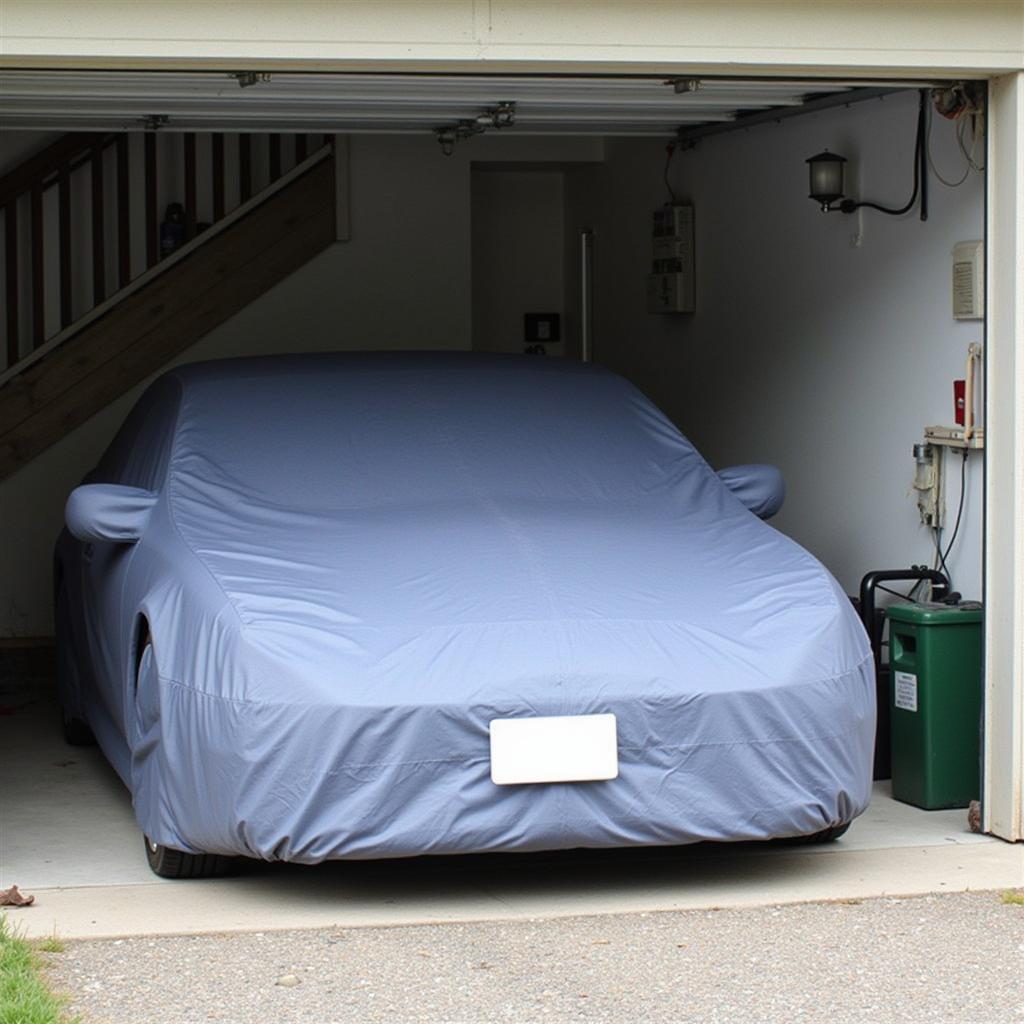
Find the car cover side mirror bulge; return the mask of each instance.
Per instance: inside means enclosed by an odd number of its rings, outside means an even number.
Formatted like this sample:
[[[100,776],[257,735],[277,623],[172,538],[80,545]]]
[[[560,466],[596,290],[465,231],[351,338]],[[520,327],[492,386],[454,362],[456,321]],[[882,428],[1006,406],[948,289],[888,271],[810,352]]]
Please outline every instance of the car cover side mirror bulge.
[[[769,519],[781,509],[785,496],[785,484],[781,472],[777,467],[766,464],[751,464],[730,467],[722,470],[717,474],[722,481],[749,510],[763,520]]]
[[[65,522],[72,535],[84,542],[107,542],[131,544],[140,539],[158,495],[150,491],[125,485],[99,483],[81,485],[71,492],[65,507]]]

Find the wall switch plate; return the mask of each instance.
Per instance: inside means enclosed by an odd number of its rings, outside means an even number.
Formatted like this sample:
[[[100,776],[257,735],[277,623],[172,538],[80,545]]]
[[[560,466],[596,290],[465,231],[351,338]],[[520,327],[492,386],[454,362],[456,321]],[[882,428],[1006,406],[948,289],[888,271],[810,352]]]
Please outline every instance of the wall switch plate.
[[[524,318],[524,341],[536,343],[551,343],[560,341],[560,313],[525,313]]]

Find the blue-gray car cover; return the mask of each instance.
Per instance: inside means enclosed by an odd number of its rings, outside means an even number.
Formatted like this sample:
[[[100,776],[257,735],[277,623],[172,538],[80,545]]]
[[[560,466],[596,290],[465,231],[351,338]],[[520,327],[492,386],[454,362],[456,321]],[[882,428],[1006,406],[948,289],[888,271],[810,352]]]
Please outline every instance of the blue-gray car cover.
[[[323,859],[760,839],[813,833],[855,818],[869,800],[875,720],[873,664],[864,632],[845,594],[814,557],[752,513],[663,414],[623,378],[598,367],[556,359],[452,354],[285,356],[198,364],[172,370],[151,387],[89,481],[124,484],[156,496],[150,504],[128,491],[112,522],[145,514],[141,540],[97,542],[82,521],[69,523],[88,543],[63,534],[58,550],[73,666],[65,656],[61,699],[88,720],[131,791],[139,824],[153,840],[173,848],[313,863]],[[619,775],[610,781],[497,786],[490,777],[489,724],[494,718],[600,714],[617,718]]]

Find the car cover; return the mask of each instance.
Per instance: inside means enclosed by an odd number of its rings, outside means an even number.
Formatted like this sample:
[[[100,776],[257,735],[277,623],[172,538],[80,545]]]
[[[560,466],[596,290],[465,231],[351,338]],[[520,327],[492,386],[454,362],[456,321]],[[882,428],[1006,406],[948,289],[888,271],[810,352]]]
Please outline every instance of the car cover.
[[[118,621],[104,627],[128,641],[143,620],[151,641],[126,669],[122,750],[100,729],[112,760],[132,787],[138,820],[154,841],[183,850],[316,862],[330,858],[761,839],[813,833],[852,820],[869,801],[875,721],[873,663],[862,627],[838,584],[811,555],[750,511],[671,422],[626,380],[599,367],[540,357],[396,354],[279,357],[198,364],[173,370],[144,398],[134,420],[171,418],[153,432],[171,441],[153,490],[158,496],[125,574]],[[617,725],[618,777],[601,781],[496,786],[490,775],[489,727],[496,718],[614,714]]]

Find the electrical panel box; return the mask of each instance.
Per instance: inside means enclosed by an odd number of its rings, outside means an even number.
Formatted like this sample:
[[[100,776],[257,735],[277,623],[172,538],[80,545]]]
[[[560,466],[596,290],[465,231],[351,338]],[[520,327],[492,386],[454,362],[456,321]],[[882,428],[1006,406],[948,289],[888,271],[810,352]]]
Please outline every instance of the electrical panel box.
[[[652,313],[682,313],[695,312],[694,234],[694,209],[692,205],[680,204],[667,204],[653,213],[652,271],[648,279],[648,311]]]
[[[952,250],[952,295],[953,315],[955,319],[982,319],[984,315],[984,278],[983,245],[981,240],[957,243]]]

